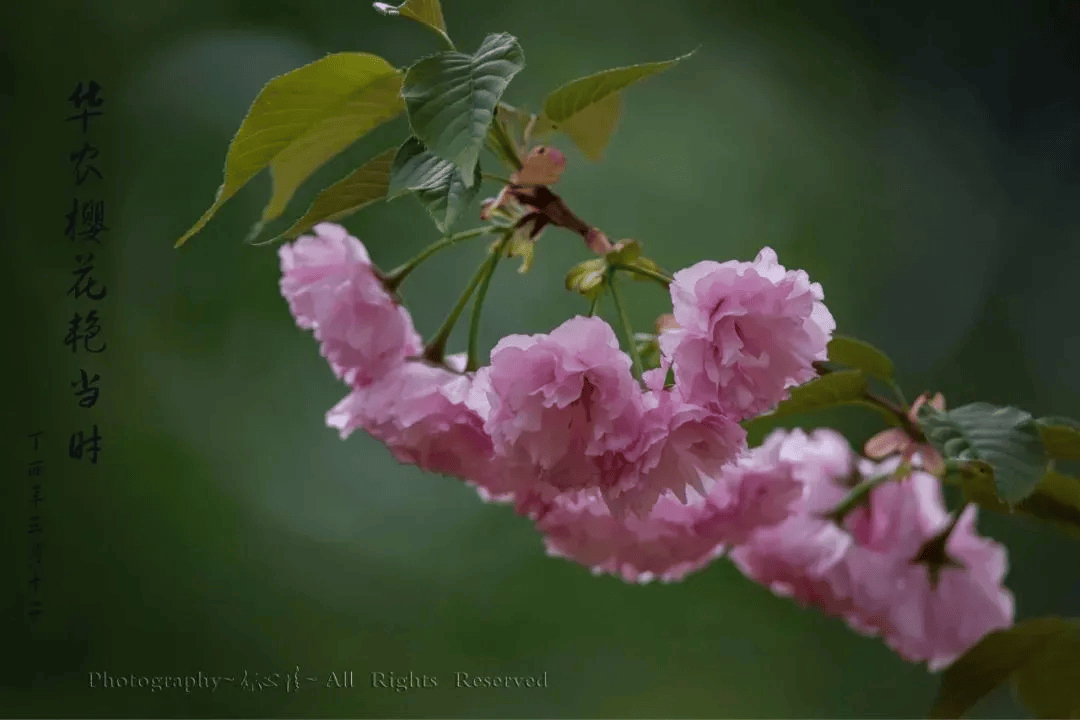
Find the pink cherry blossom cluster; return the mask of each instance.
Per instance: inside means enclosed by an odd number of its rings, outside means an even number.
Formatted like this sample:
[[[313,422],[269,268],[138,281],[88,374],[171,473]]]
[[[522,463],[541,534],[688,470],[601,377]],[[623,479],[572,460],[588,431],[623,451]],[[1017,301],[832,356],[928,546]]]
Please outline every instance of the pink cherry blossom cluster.
[[[359,427],[386,445],[398,461],[462,479],[486,500],[511,504],[542,533],[548,553],[633,582],[676,581],[726,555],[745,575],[777,593],[846,620],[858,632],[880,635],[901,656],[937,669],[947,665],[988,632],[1012,624],[1013,597],[1002,585],[1007,565],[1004,547],[975,533],[975,507],[968,507],[948,533],[942,568],[915,561],[926,544],[951,525],[937,476],[916,469],[876,486],[865,503],[837,522],[826,515],[846,498],[856,480],[896,471],[899,458],[878,463],[859,457],[836,431],[774,431],[759,448],[748,449],[741,421],[771,410],[796,385],[815,377],[812,363],[823,360],[835,325],[820,288],[805,272],[786,270],[765,247],[753,262],[702,262],[676,273],[670,286],[675,322],[659,335],[663,363],[637,381],[611,327],[599,317],[573,317],[548,334],[507,336],[495,344],[488,365],[470,373],[461,354],[436,364],[420,359],[423,345],[407,311],[386,288],[361,242],[336,225],[325,223],[281,250],[281,289],[300,328],[311,329],[332,369],[352,390],[326,417],[344,438]]]

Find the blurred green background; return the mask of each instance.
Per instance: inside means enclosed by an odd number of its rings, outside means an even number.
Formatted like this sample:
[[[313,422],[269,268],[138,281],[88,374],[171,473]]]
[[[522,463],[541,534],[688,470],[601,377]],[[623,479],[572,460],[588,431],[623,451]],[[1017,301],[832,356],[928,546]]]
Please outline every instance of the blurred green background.
[[[4,9],[3,128],[7,144],[6,259],[11,396],[5,405],[6,658],[0,710],[6,716],[715,717],[914,717],[926,713],[938,679],[835,621],[768,594],[721,561],[677,585],[631,586],[544,555],[540,536],[506,508],[484,505],[460,482],[398,466],[383,447],[361,434],[341,442],[323,415],[345,393],[279,296],[277,253],[241,242],[269,194],[268,177],[259,176],[181,251],[171,245],[211,203],[232,134],[265,81],[333,51],[364,49],[402,66],[439,48],[437,37],[410,21],[379,16],[363,1],[43,0]],[[1076,276],[1080,266],[1080,3],[775,3],[443,0],[448,26],[459,47],[471,51],[489,31],[519,36],[528,62],[504,99],[534,109],[547,91],[573,78],[612,66],[670,58],[700,45],[691,60],[628,91],[625,114],[602,163],[590,165],[562,138],[555,142],[571,159],[559,189],[576,212],[614,238],[634,237],[669,271],[706,259],[751,259],[763,244],[822,284],[841,331],[876,343],[896,360],[907,395],[941,389],[952,406],[978,400],[1020,406],[1034,413],[1080,416]],[[74,357],[62,341],[72,310],[87,304],[65,296],[78,247],[62,235],[74,187],[68,156],[82,141],[65,102],[77,80],[102,85],[105,115],[89,126],[101,168],[106,226],[95,260],[108,294],[98,305],[106,353]],[[546,331],[587,305],[561,288],[564,270],[587,255],[578,237],[548,230],[529,276],[501,267],[486,305],[482,337],[486,349],[505,333]],[[979,527],[1009,544],[1019,618],[1079,611],[1078,542],[1021,520],[983,515]],[[299,665],[303,677],[352,670],[355,688],[160,691],[89,688],[89,672],[154,676],[286,674]],[[435,239],[435,230],[416,201],[406,197],[345,221],[383,267],[395,266]],[[485,250],[482,242],[448,252],[409,279],[402,292],[423,334],[430,334]],[[43,430],[43,616],[28,623],[31,431]],[[353,146],[304,186],[280,228],[303,212],[317,190],[405,136],[401,118]],[[454,688],[458,673],[549,675],[548,689]],[[67,437],[97,421],[105,448],[97,467],[67,458]],[[373,671],[435,675],[439,686],[400,693],[370,686]],[[630,307],[639,330],[667,308],[661,291],[638,284]],[[77,407],[70,384],[82,366],[102,376],[101,400],[91,411]],[[856,413],[805,420],[835,423],[858,443],[880,428],[876,416]],[[979,705],[975,714],[1007,718],[1024,714],[1003,691]]]

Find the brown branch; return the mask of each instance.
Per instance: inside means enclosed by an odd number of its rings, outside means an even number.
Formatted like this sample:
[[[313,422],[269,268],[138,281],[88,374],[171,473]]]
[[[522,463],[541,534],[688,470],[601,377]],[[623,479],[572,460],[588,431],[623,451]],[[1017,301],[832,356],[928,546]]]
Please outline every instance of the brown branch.
[[[585,240],[588,247],[601,255],[612,247],[598,229],[586,223],[573,213],[559,195],[546,186],[524,186],[515,184],[508,186],[509,195],[532,210],[517,223],[521,225],[528,221],[536,222],[531,233],[533,237],[547,224],[567,229],[579,235]]]

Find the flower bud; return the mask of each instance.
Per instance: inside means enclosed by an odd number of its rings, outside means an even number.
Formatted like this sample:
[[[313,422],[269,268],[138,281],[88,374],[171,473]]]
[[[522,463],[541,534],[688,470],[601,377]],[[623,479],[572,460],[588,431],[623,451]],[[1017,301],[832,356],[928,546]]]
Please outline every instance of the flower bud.
[[[614,248],[603,232],[596,228],[590,228],[585,239],[587,245],[590,249],[598,254],[603,255],[608,253]]]

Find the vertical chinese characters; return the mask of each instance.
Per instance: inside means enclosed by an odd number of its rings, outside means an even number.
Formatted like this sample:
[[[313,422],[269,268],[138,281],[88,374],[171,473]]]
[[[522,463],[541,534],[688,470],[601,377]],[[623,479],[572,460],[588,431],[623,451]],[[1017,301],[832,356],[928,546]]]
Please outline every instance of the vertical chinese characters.
[[[91,125],[104,115],[102,88],[95,80],[85,84],[80,80],[66,100],[76,111],[65,120],[79,123],[81,146],[69,154],[75,190],[65,217],[65,234],[76,249],[72,281],[67,293],[76,303],[64,337],[64,344],[77,357],[82,356],[75,378],[70,383],[78,408],[89,410],[97,404],[101,390],[101,376],[93,364],[92,356],[105,352],[107,345],[102,335],[102,321],[96,305],[107,296],[107,288],[98,278],[93,247],[101,245],[101,235],[108,230],[105,221],[105,201],[94,194],[94,188],[103,178],[99,165],[101,151],[91,140]],[[96,464],[103,446],[97,423],[90,423],[90,430],[80,420],[80,428],[71,434],[68,445],[68,454],[71,459]]]
[[[29,434],[31,445],[31,453],[28,465],[28,475],[30,487],[29,515],[26,529],[30,539],[28,593],[29,597],[26,612],[31,622],[36,622],[45,610],[42,600],[42,562],[44,533],[42,505],[44,500],[43,478],[44,474],[44,462],[41,457],[41,437],[44,433],[40,430]]]

